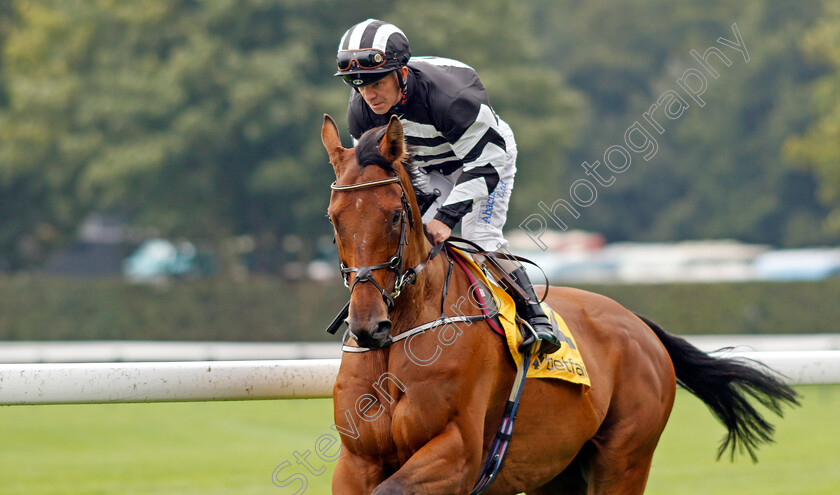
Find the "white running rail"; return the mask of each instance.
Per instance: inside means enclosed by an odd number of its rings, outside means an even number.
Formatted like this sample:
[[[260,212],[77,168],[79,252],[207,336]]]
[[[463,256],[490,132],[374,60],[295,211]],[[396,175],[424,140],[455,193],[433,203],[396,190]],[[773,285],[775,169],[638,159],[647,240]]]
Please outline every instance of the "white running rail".
[[[331,397],[333,385],[338,372],[340,359],[206,361],[62,363],[16,363],[0,364],[0,405],[193,401],[314,398]],[[809,336],[784,336],[791,341],[780,343],[768,335],[749,339],[734,337],[706,337],[688,338],[706,352],[725,346],[736,346],[735,350],[723,351],[723,355],[752,359],[764,364],[783,375],[787,382],[795,385],[840,383],[840,350],[837,345],[840,340],[835,336],[817,336],[809,342]]]
[[[330,397],[340,361],[336,359],[321,360],[225,361],[114,363],[68,363],[0,364],[0,404],[7,405],[200,401],[262,399],[289,399]]]

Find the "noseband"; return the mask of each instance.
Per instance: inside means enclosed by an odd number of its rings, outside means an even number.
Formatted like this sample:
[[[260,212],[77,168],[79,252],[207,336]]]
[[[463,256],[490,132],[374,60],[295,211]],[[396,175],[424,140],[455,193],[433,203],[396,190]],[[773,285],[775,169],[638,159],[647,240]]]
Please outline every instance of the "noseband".
[[[352,293],[357,283],[362,282],[370,282],[379,290],[388,308],[389,314],[393,309],[395,304],[394,300],[406,285],[414,283],[417,275],[425,265],[440,249],[433,249],[427,260],[416,266],[403,271],[403,255],[404,249],[407,244],[407,223],[410,228],[414,229],[414,221],[409,203],[399,177],[395,176],[390,178],[340,186],[334,182],[330,187],[335,191],[348,191],[381,186],[395,183],[399,185],[401,190],[401,200],[402,206],[400,239],[396,252],[388,261],[373,265],[357,267],[349,267],[340,262],[340,270],[345,284]],[[373,277],[373,270],[386,269],[393,271],[396,277],[393,291],[389,294]],[[351,272],[356,274],[352,283],[348,283]]]

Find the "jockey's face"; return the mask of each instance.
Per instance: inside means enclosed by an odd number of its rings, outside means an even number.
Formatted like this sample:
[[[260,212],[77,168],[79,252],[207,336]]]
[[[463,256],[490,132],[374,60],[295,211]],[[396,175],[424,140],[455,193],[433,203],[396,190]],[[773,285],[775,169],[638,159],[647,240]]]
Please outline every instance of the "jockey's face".
[[[397,71],[391,73],[387,76],[374,83],[357,88],[360,94],[375,114],[385,114],[395,105],[400,101],[402,95],[398,80]],[[407,67],[401,70],[407,72]]]

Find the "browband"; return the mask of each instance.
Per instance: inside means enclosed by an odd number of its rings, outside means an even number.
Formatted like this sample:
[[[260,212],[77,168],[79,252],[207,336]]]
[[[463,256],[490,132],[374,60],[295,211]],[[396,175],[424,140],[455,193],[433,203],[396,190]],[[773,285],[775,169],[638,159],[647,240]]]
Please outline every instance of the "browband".
[[[330,186],[332,190],[336,190],[340,191],[358,189],[400,182],[400,177],[395,176],[386,179],[376,180],[353,184],[337,186],[335,181]]]

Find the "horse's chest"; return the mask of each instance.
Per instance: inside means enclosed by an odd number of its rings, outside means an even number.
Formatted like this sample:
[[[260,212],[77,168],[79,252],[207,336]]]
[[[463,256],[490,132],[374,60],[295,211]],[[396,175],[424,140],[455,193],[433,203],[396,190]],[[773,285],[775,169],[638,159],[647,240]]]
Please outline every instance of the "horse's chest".
[[[358,401],[352,415],[346,410],[343,420],[348,425],[345,438],[353,444],[352,450],[359,454],[382,458],[387,464],[401,465],[415,452],[443,431],[447,425],[447,414],[442,414],[447,408],[430,401],[425,404],[411,400],[405,395],[389,403],[387,397],[376,401],[372,395]]]
[[[362,389],[356,388],[351,390],[342,390],[336,393],[336,427],[341,433],[346,446],[354,453],[379,457],[386,457],[395,451],[391,430],[392,416],[392,407],[396,400],[393,396],[376,389]]]
[[[405,395],[394,405],[391,420],[391,426],[392,438],[400,458],[406,459],[431,440],[442,433],[449,423],[451,416],[448,404],[439,403],[431,397],[421,400]]]
[[[448,381],[437,376],[413,382],[406,379],[410,371],[399,367],[394,367],[377,375],[357,375],[348,372],[341,376],[335,391],[336,426],[341,428],[342,437],[346,447],[355,454],[376,458],[393,467],[401,465],[415,452],[444,431],[452,420],[455,391]]]

